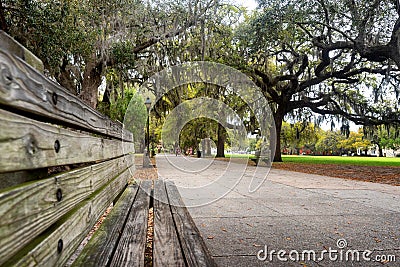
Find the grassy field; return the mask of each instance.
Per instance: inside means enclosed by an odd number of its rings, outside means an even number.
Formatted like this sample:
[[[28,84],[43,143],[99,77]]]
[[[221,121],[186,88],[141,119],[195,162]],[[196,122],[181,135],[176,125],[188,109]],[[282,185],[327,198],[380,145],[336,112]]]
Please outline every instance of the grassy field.
[[[373,166],[396,166],[400,167],[400,157],[395,158],[377,157],[353,157],[331,156],[307,156],[299,155],[301,156],[293,155],[282,155],[283,162],[298,163],[323,164],[339,164],[343,165],[345,164],[350,165]],[[226,157],[239,158],[254,157],[254,155],[236,154],[231,155],[226,153]]]
[[[302,163],[325,164],[341,164],[369,166],[400,166],[400,158],[373,157],[353,157],[331,156],[291,156],[283,155],[282,158],[284,162]]]

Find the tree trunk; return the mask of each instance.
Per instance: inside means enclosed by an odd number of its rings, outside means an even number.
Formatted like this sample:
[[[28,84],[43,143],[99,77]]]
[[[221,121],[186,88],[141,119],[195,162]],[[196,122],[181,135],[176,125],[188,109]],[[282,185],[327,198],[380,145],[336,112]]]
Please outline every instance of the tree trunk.
[[[209,157],[211,156],[211,140],[210,138],[206,138],[205,141],[206,150],[205,154],[208,158]]]
[[[383,157],[383,151],[382,147],[378,144],[379,157]]]
[[[74,79],[68,69],[68,65],[69,63],[66,57],[64,57],[63,60],[62,64],[60,67],[60,71],[57,77],[56,78],[59,84],[65,88],[70,92],[75,95],[79,94],[78,93],[76,84],[74,83]],[[49,69],[50,69],[50,66],[45,66]]]
[[[202,139],[201,142],[202,151],[201,152],[202,157],[205,157],[206,156],[205,151],[206,153],[206,144],[205,139]]]
[[[225,131],[224,127],[220,124],[218,124],[218,134],[217,149],[217,153],[216,157],[225,157],[224,151],[225,137]]]
[[[281,133],[282,125],[285,113],[280,104],[278,108],[278,109],[274,115],[275,126],[276,130],[276,142],[275,151],[274,162],[282,162],[281,147]]]
[[[102,66],[102,64],[98,64],[97,65],[95,61],[89,61],[91,62],[87,62],[84,73],[84,77],[82,85],[82,91],[80,95],[80,98],[85,102],[91,106],[91,107],[96,108],[98,101],[98,88],[101,84]]]

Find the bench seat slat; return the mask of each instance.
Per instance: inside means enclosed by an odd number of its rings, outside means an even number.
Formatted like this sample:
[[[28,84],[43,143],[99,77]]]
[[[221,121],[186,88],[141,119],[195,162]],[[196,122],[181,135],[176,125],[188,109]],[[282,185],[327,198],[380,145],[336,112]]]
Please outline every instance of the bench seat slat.
[[[117,202],[112,210],[108,215],[106,219],[93,236],[88,244],[84,248],[77,259],[74,262],[73,266],[108,266],[111,261],[113,253],[116,247],[125,222],[139,189],[139,185],[131,185],[133,186],[128,186]]]
[[[148,218],[150,203],[150,198],[152,183],[151,179],[140,183],[140,188],[132,206],[131,210],[116,250],[110,266],[140,266],[140,267],[144,266],[144,257],[146,245]]]
[[[156,180],[154,183],[154,229],[153,252],[153,267],[176,266],[185,266],[185,262],[177,234],[175,228],[170,208],[167,194],[164,182],[160,180]]]
[[[170,182],[166,182],[166,187],[173,217],[178,235],[188,266],[200,266],[211,267],[216,265],[202,238],[200,233],[188,211],[183,202],[180,194],[177,188],[174,184]]]

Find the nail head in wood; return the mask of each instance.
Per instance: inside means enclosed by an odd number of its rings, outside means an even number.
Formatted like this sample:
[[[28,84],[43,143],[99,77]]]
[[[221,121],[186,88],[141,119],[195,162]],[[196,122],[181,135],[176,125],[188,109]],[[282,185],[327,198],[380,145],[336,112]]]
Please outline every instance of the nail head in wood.
[[[56,140],[54,144],[54,148],[57,154],[60,150],[60,144],[59,140]]]
[[[62,253],[61,252],[63,249],[63,240],[61,239],[60,238],[58,242],[57,249],[58,253]]]
[[[62,191],[61,189],[58,189],[56,193],[57,200],[59,203],[62,199],[63,198]]]

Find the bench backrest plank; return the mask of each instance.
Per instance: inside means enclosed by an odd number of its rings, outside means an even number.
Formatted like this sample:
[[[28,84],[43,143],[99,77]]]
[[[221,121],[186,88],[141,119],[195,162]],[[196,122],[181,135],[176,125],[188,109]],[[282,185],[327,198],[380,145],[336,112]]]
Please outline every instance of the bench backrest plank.
[[[82,201],[105,185],[114,177],[120,174],[120,171],[128,167],[128,161],[134,162],[131,155],[128,160],[124,158],[119,158],[79,169],[18,187],[0,194],[0,216],[2,219],[0,222],[0,240],[4,241],[4,245],[0,247],[0,261],[8,255],[21,248],[48,227],[58,220]],[[17,218],[19,223],[14,223]],[[57,197],[61,197],[60,201]]]
[[[41,266],[63,266],[86,236],[100,217],[123,189],[126,187],[126,181],[131,175],[128,169],[124,173],[114,179],[102,190],[93,196],[82,202],[77,208],[64,216],[53,226],[32,241],[33,244],[39,243],[33,249],[28,246],[25,256],[19,257],[16,266],[31,266],[37,264]],[[62,249],[59,251],[60,240],[62,243]]]
[[[109,159],[124,155],[124,151],[133,151],[134,147],[133,143],[91,136],[83,133],[76,132],[30,119],[0,109],[0,129],[1,127],[0,140],[9,140],[9,142],[0,142],[0,149],[3,153],[0,154],[0,168],[1,172],[7,172],[19,170],[27,170],[46,167],[91,162]]]

